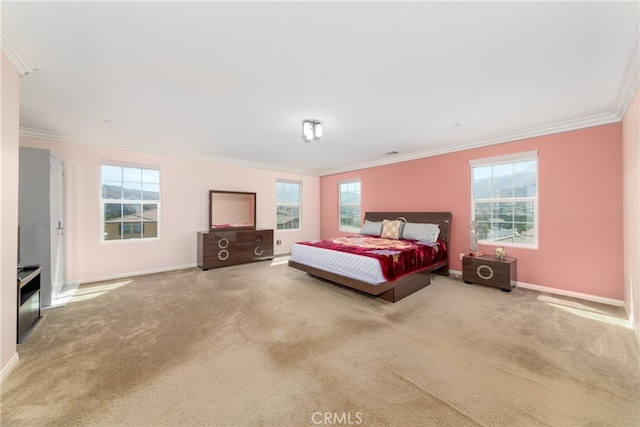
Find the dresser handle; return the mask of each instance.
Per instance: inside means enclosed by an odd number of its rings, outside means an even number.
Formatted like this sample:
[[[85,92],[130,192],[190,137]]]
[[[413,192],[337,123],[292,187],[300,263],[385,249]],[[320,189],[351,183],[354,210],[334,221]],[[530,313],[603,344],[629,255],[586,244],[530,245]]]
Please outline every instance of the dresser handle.
[[[486,265],[480,265],[479,267],[478,265],[476,272],[479,277],[485,280],[489,280],[493,277],[494,273],[494,272],[490,266]],[[488,274],[486,276],[481,273],[481,269],[483,269],[484,268],[488,270]]]
[[[218,258],[223,261],[229,258],[229,252],[226,250],[222,250],[218,252]]]
[[[227,238],[223,238],[219,240],[218,243],[219,248],[223,249],[227,248],[229,244],[229,240]]]

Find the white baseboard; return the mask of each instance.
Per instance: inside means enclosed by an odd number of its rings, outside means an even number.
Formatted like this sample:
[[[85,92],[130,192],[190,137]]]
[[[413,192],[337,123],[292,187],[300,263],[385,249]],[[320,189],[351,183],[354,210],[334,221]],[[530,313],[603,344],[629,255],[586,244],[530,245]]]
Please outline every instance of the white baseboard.
[[[84,283],[88,283],[120,279],[125,278],[145,275],[165,272],[178,270],[197,267],[197,264],[188,264],[186,265],[167,267],[157,269],[147,270],[132,272],[123,273],[114,275],[103,276],[97,277],[92,277],[81,280],[75,280],[71,282]]]
[[[614,306],[624,307],[624,301],[576,292],[555,288],[536,285],[518,281],[516,287],[518,287],[546,293],[570,297]],[[455,270],[449,270],[451,276],[457,278],[462,278],[462,272]]]
[[[4,381],[9,375],[18,363],[19,359],[19,356],[17,352],[16,352],[9,362],[2,370],[0,373],[0,383],[1,385]]]
[[[450,276],[456,278],[461,279],[462,277],[462,272],[457,270],[451,270],[450,268],[449,272]]]
[[[517,287],[519,287],[536,291],[558,295],[571,297],[594,302],[620,307],[624,307],[624,301],[587,294],[548,287],[530,284],[517,281]]]

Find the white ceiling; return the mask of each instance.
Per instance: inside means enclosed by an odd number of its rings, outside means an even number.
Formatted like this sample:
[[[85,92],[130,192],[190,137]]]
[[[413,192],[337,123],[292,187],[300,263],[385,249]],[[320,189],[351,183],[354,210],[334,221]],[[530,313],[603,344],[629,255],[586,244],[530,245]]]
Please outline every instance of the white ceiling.
[[[3,12],[39,68],[21,77],[21,134],[181,155],[314,175],[323,175],[558,131],[619,121],[637,84],[638,2],[203,2],[2,2]],[[308,118],[323,121],[323,139],[306,144],[301,137],[301,121]]]

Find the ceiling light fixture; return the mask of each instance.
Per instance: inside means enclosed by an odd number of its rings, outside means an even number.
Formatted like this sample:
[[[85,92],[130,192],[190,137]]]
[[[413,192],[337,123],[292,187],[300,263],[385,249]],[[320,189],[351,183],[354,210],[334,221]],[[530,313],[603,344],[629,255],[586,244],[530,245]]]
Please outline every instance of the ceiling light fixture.
[[[320,121],[311,119],[302,121],[302,136],[306,143],[311,141],[319,139],[323,134],[322,129],[322,125]]]

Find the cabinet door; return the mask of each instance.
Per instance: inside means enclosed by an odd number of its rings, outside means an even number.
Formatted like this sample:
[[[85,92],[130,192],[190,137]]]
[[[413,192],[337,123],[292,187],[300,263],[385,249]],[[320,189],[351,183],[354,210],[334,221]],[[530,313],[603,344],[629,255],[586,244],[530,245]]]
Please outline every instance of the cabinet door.
[[[273,230],[254,230],[246,232],[243,238],[243,262],[248,262],[274,258],[273,257]]]
[[[17,330],[17,342],[22,344],[40,317],[40,291],[38,290],[22,303],[18,309]]]
[[[237,231],[218,231],[208,233],[203,235],[203,268],[212,268],[237,264],[242,262],[242,246]]]

